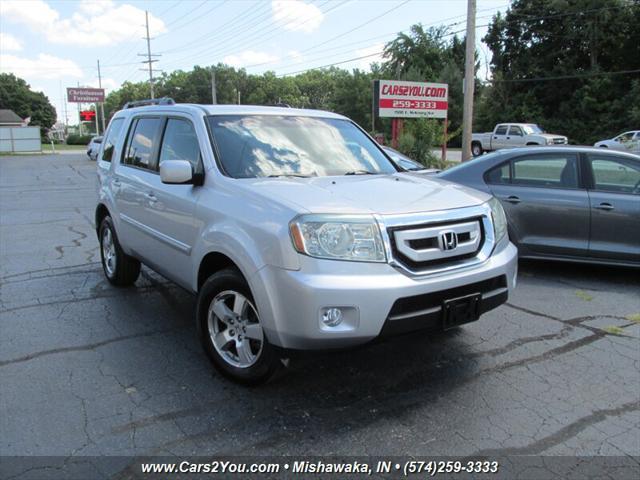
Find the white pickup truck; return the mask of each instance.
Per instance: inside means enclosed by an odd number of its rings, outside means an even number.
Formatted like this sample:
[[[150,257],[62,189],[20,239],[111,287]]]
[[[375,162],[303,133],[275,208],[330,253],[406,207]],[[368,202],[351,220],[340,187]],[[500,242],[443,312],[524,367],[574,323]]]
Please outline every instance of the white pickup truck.
[[[500,149],[536,145],[556,145],[567,144],[568,140],[566,136],[546,133],[537,124],[513,123],[505,123],[501,124],[497,124],[492,132],[473,134],[471,148],[473,156],[480,156],[484,152],[488,152]]]

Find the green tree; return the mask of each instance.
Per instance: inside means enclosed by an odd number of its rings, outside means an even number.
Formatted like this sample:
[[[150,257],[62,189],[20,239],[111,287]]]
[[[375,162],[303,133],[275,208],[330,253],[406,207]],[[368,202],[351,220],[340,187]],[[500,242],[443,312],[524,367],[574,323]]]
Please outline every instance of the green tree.
[[[484,40],[492,52],[492,82],[482,96],[477,113],[477,123],[485,129],[491,129],[496,122],[505,121],[535,122],[547,129],[567,134],[572,142],[590,143],[601,137],[611,136],[634,125],[634,105],[640,103],[637,87],[633,87],[634,74],[618,74],[614,72],[640,69],[640,44],[636,28],[640,23],[640,2],[619,0],[515,0],[504,15],[498,14],[493,19]]]
[[[45,129],[52,127],[56,121],[56,111],[46,95],[41,92],[34,92],[26,81],[9,73],[0,73],[0,108],[13,110],[18,116],[24,118],[31,117],[30,125],[39,126]]]

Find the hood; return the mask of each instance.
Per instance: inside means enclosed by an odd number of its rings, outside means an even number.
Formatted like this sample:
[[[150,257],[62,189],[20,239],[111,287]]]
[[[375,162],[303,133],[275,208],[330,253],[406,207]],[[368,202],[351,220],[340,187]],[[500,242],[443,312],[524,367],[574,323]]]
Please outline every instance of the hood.
[[[567,138],[566,136],[557,134],[545,133],[541,133],[543,134],[532,134],[534,135],[549,139],[560,138]]]
[[[415,213],[459,208],[477,205],[488,201],[490,196],[482,192],[435,178],[398,173],[390,175],[360,175],[335,177],[248,179],[242,181],[252,192],[279,201],[304,213],[321,213],[376,214],[385,215]]]

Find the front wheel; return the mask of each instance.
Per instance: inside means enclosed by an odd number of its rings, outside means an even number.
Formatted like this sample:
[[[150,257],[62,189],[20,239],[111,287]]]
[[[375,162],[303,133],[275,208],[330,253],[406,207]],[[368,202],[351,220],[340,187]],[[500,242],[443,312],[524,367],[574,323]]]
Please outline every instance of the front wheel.
[[[282,364],[280,358],[265,336],[249,287],[242,275],[235,269],[226,269],[215,273],[204,283],[199,292],[197,304],[197,314],[198,330],[203,347],[217,370],[226,377],[243,384],[252,385],[265,382],[277,372]]]

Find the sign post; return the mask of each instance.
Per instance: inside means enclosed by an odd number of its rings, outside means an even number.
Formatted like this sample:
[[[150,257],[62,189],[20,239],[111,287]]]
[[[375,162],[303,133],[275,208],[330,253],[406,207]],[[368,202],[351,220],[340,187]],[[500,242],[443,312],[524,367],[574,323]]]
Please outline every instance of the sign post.
[[[445,126],[443,144],[443,157],[446,157],[446,148],[448,100],[448,85],[439,83],[416,82],[389,80],[376,80],[374,84],[374,104],[375,114],[380,117],[392,118],[392,146],[397,147],[398,139],[402,132],[402,118],[432,118],[445,120]]]

